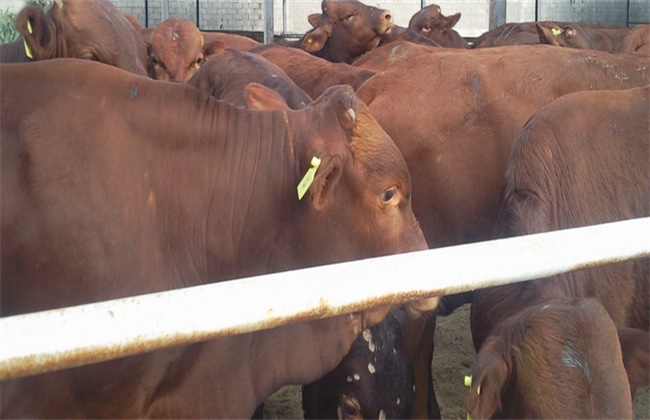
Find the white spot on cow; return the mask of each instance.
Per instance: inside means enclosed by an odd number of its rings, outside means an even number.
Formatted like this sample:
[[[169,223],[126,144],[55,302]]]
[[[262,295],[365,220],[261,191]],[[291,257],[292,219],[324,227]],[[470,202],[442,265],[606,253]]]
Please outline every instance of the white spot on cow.
[[[54,3],[60,8],[64,7],[63,6],[63,1],[61,0],[55,0]]]
[[[413,387],[413,391],[415,394],[416,390],[416,386],[414,383]]]
[[[354,109],[350,108],[347,111],[347,112],[350,116],[353,122],[356,118],[356,113]]]
[[[368,363],[368,369],[371,374],[374,374],[376,370],[373,364],[372,363]]]
[[[385,414],[384,410],[380,410],[378,418],[380,420],[386,420],[386,412]]]
[[[360,379],[360,375],[357,373],[356,372],[353,376],[356,381],[359,381]]]
[[[337,407],[337,415],[339,420],[343,420],[342,408],[340,407],[341,406]]]
[[[369,343],[368,346],[370,351],[373,352],[375,351],[376,347],[372,340],[373,336],[372,337],[372,333],[369,329],[365,329],[362,334],[363,337],[365,341]]]
[[[400,405],[401,399],[398,397],[396,401],[396,404],[399,405]]]
[[[396,350],[397,349],[393,348],[393,354],[396,354]]]
[[[547,308],[551,305],[547,304],[543,306],[542,309],[543,310],[547,309]]]
[[[352,382],[353,378],[350,376],[349,376],[346,378],[347,382]]]

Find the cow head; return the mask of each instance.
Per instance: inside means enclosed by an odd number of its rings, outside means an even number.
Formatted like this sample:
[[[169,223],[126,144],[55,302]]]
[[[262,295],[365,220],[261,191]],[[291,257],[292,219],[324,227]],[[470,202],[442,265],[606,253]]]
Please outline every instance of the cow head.
[[[590,42],[589,38],[580,25],[576,24],[571,24],[562,26],[552,23],[537,23],[536,26],[540,42],[544,44],[581,49],[593,49],[592,43]]]
[[[141,35],[130,21],[109,0],[56,0],[47,13],[35,6],[28,6],[21,10],[16,19],[16,27],[23,37],[27,49],[34,60],[68,57],[94,60],[142,75],[146,75],[146,52],[144,42]]]
[[[442,14],[439,5],[431,4],[415,14],[409,22],[408,29],[421,34],[431,39],[443,47],[450,47],[467,48],[468,44],[453,28],[457,23],[461,17],[461,13],[457,13],[451,16],[446,17]]]
[[[150,38],[147,44],[148,62],[147,69],[150,77],[160,80],[183,83],[187,82],[199,69],[204,61],[203,46],[204,41],[203,36],[194,23],[188,19],[167,19],[159,24],[151,33]]]
[[[298,204],[294,218],[295,222],[294,238],[301,238],[287,257],[300,256],[300,265],[307,266],[427,249],[427,245],[411,209],[411,180],[405,161],[393,141],[379,125],[364,103],[360,101],[350,86],[334,86],[329,88],[317,99],[302,109],[300,115],[290,110],[277,93],[260,85],[256,85],[256,99],[248,98],[249,107],[262,109],[279,108],[295,117],[292,147],[296,164],[293,198]],[[411,302],[407,308],[417,313],[434,309],[439,299],[435,297]],[[296,186],[301,185],[311,171],[313,178],[300,196],[296,193]],[[333,231],[324,226],[341,226],[339,230]],[[250,84],[246,89],[249,97],[252,89]],[[308,238],[320,238],[314,242]]]
[[[494,416],[504,416],[508,418],[581,418],[593,417],[626,418],[632,416],[631,397],[616,328],[605,309],[593,299],[578,299],[573,301],[555,300],[533,306],[505,320],[496,326],[477,354],[472,377],[472,383],[466,406],[469,414],[476,418],[490,418]]]
[[[354,59],[378,46],[383,36],[391,31],[392,25],[392,18],[389,11],[368,6],[356,0],[345,0],[341,1],[329,0],[322,0],[322,14],[311,14],[308,19],[313,29],[305,34],[299,43],[302,49],[333,62],[346,62],[351,63]]]
[[[365,331],[357,338],[350,351],[337,368],[326,375],[318,381],[303,387],[303,408],[306,418],[333,418],[346,419],[373,418],[377,419],[388,418],[409,418],[413,406],[415,394],[415,385],[412,367],[407,357],[402,340],[402,334],[407,318],[404,312],[397,310],[392,312],[378,325]]]

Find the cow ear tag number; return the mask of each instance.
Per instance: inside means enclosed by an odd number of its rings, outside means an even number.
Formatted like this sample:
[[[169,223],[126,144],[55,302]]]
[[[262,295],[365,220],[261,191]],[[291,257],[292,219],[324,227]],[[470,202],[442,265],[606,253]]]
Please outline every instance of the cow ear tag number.
[[[322,160],[315,156],[311,160],[311,166],[306,173],[299,183],[297,189],[298,199],[301,200],[314,181],[314,176],[320,165],[321,161]]]
[[[554,36],[559,36],[562,32],[562,30],[557,28],[552,28],[551,31]]]
[[[28,58],[33,59],[33,55],[24,37],[23,36],[23,40],[26,54]],[[33,32],[32,28],[31,23],[28,19],[27,21],[27,27],[29,34],[32,34]]]

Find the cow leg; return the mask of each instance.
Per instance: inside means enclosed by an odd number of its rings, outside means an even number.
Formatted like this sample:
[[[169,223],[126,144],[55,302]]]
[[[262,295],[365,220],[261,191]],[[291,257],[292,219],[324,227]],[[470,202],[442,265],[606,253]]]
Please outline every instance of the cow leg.
[[[424,313],[419,319],[409,321],[409,327],[405,333],[404,340],[413,368],[416,391],[414,404],[411,418],[440,418],[440,412],[433,387],[432,368],[432,363],[434,347],[434,339],[436,316],[434,312]]]

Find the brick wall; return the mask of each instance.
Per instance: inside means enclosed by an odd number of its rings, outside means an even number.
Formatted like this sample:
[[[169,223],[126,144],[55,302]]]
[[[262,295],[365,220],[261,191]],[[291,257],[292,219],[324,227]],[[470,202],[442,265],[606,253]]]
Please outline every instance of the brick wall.
[[[259,32],[263,31],[263,0],[199,0],[199,18],[200,28],[204,30],[227,30],[232,31]],[[582,21],[602,24],[625,25],[627,16],[627,0],[540,0],[539,20]],[[424,0],[424,6],[434,3],[441,7],[443,14],[448,15],[460,12],[462,16],[455,29],[464,37],[475,37],[488,30],[489,20],[489,0]],[[286,0],[286,22],[283,21],[283,0],[274,0],[274,32],[278,35],[285,33],[290,34],[303,34],[311,28],[307,20],[308,16],[313,13],[320,13],[321,0]],[[362,0],[367,4],[390,10],[396,25],[407,26],[411,16],[421,9],[422,0]],[[535,21],[535,0],[507,0],[506,15],[506,22]],[[184,17],[196,21],[196,0],[169,0],[169,17]],[[122,11],[133,15],[145,26],[144,0],[111,0]],[[630,0],[630,22],[650,22],[650,3],[646,0]],[[148,20],[149,26],[155,26],[161,21],[162,9],[162,0],[149,0]],[[0,0],[0,10],[19,10],[24,4],[23,0]]]

